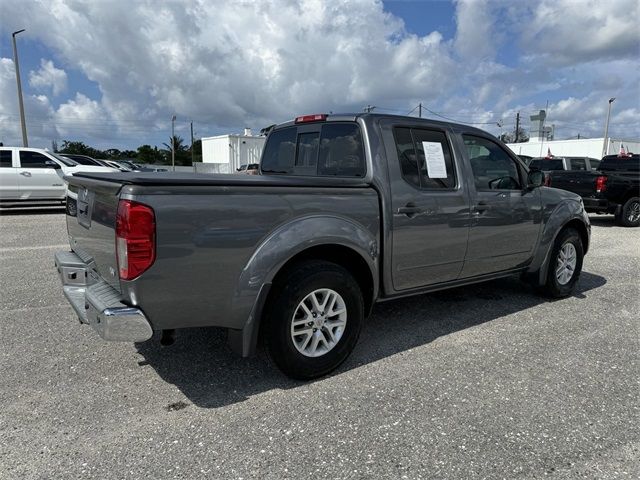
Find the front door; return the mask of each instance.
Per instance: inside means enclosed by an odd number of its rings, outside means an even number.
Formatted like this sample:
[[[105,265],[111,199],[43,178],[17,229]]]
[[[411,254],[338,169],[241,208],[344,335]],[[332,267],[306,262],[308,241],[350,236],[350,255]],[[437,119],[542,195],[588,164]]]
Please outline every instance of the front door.
[[[525,172],[521,165],[497,143],[488,138],[474,135],[462,135],[474,182],[472,195],[471,224],[468,249],[461,278],[465,278],[512,269],[523,266],[532,258],[533,250],[537,242],[541,224],[541,202],[539,189],[527,190]]]
[[[450,144],[447,132],[436,128],[418,126],[396,126],[393,130],[393,148],[387,148],[391,195],[391,206],[393,218],[392,241],[392,278],[394,290],[399,291],[426,286],[457,279],[462,268],[467,245],[469,224],[469,204]],[[389,138],[384,144],[391,143]]]
[[[22,149],[19,153],[20,167],[17,169],[20,176],[20,193],[22,199],[59,199],[63,200],[65,195],[65,186],[60,169],[53,169],[47,162],[57,163],[41,153]]]

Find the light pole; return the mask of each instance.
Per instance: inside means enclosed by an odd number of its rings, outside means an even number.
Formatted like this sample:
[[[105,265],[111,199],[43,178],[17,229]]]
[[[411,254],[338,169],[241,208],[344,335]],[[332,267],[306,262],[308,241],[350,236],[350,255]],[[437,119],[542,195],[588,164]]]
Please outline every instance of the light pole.
[[[171,143],[172,163],[172,171],[176,172],[175,171],[175,135],[174,131],[175,129],[175,125],[176,115],[173,115],[171,121],[172,119],[172,130]]]
[[[28,148],[28,143],[26,125],[23,102],[21,82],[19,67],[19,63],[18,59],[16,41],[16,35],[26,30],[22,29],[12,33],[14,60],[17,84],[18,98],[21,121],[22,134],[23,140],[23,146]]]
[[[608,112],[605,127],[604,139],[603,143],[602,156],[603,158],[607,153],[608,135],[608,131],[612,104],[615,100],[615,97],[613,97],[608,100]]]

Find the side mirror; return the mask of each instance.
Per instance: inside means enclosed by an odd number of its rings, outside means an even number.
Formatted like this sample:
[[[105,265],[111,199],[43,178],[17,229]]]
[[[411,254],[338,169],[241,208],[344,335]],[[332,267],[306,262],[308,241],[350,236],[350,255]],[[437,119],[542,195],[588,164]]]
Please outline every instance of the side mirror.
[[[61,169],[61,167],[59,164],[52,160],[47,160],[45,161],[45,165],[47,168],[56,169]]]
[[[528,188],[533,189],[541,186],[544,184],[545,176],[544,172],[537,170],[531,170],[528,175]]]

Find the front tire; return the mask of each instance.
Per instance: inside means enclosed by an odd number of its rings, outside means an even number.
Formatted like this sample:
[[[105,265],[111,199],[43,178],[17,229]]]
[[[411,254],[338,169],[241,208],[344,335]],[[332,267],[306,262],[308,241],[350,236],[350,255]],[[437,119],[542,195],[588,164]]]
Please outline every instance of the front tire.
[[[619,224],[626,227],[638,227],[640,224],[640,198],[636,197],[633,197],[625,202],[621,210],[620,216],[616,218]]]
[[[560,298],[569,296],[573,291],[578,281],[582,269],[584,253],[583,245],[579,234],[575,229],[567,228],[561,232],[556,240],[550,257],[546,281],[542,288],[542,293],[553,298]]]
[[[286,375],[296,379],[308,380],[326,375],[345,361],[357,343],[364,317],[363,297],[358,284],[347,270],[336,264],[324,261],[308,261],[296,265],[274,286],[275,290],[268,306],[264,336],[268,353],[274,362]]]

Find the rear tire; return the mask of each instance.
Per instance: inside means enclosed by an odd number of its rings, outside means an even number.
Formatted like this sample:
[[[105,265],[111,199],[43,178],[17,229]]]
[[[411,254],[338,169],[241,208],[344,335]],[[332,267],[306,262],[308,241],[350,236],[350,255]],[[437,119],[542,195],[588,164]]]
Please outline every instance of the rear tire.
[[[622,207],[620,216],[615,218],[620,225],[627,227],[638,227],[640,224],[640,198],[636,197],[632,197],[624,203]]]
[[[298,264],[288,271],[278,284],[274,285],[274,293],[267,306],[266,328],[263,332],[268,353],[274,362],[287,376],[297,379],[308,380],[326,375],[345,361],[357,343],[364,317],[363,297],[358,284],[347,270],[336,264],[324,261],[313,260]]]
[[[541,288],[541,292],[545,295],[554,298],[560,298],[569,296],[573,291],[577,283],[582,269],[584,253],[582,242],[579,234],[574,228],[567,228],[559,234],[554,244],[549,261],[547,276],[545,284]]]

